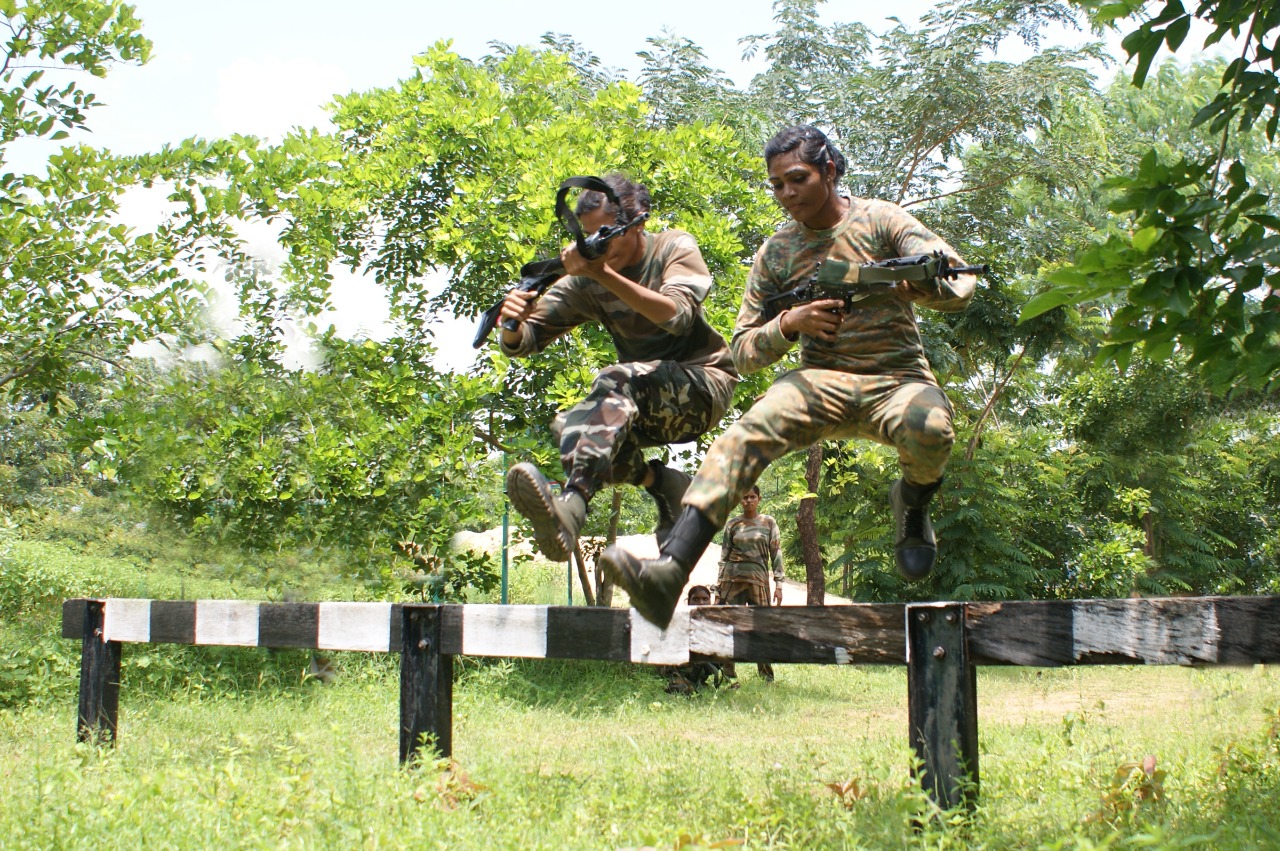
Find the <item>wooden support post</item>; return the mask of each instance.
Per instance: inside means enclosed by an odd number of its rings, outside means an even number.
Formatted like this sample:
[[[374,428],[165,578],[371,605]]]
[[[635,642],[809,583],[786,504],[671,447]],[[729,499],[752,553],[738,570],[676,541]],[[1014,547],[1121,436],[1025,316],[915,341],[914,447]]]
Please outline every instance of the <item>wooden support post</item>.
[[[101,600],[85,600],[77,732],[77,741],[114,744],[117,734],[121,660],[121,643],[104,640],[105,602]]]
[[[403,608],[400,711],[401,717],[400,744],[400,762],[404,763],[412,759],[426,735],[442,757],[451,757],[453,656],[441,652],[441,637],[442,607],[437,605],[405,604]]]
[[[923,787],[940,807],[949,810],[961,805],[971,809],[976,801],[979,779],[976,686],[976,667],[971,663],[967,641],[964,603],[915,604],[906,606],[910,740],[922,765],[920,779]]]

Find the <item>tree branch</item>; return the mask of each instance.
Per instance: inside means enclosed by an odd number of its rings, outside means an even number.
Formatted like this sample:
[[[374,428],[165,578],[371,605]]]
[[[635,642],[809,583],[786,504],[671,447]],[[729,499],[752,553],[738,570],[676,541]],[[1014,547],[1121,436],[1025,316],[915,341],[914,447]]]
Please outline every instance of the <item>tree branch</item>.
[[[901,207],[905,208],[919,204],[926,203],[965,193],[973,192],[1000,186],[1025,173],[1020,171],[1008,175],[999,180],[976,186],[966,187],[950,192],[900,203]]]
[[[513,452],[514,450],[498,441],[493,435],[478,426],[474,426],[473,429],[476,437],[491,447],[504,452]]]
[[[964,456],[965,461],[971,461],[976,450],[983,424],[993,409],[996,401],[1024,358],[1026,351],[1025,343],[1005,376],[994,389],[974,427],[974,431],[966,448]]]

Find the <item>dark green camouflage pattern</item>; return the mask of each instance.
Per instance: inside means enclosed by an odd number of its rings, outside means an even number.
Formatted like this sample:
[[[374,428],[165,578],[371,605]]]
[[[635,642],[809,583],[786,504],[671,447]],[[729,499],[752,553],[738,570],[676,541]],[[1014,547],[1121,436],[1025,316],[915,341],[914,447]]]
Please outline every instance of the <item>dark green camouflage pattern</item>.
[[[599,283],[587,277],[570,276],[557,281],[539,300],[529,320],[520,324],[521,339],[516,347],[501,346],[505,354],[519,358],[541,351],[554,340],[585,322],[598,322],[609,332],[621,363],[669,361],[721,369],[736,378],[737,374],[723,337],[708,325],[700,306],[711,290],[712,279],[694,239],[690,234],[675,229],[645,234],[645,255],[637,265],[617,271],[625,277],[672,299],[676,306],[676,316],[660,325],[652,323]]]
[[[719,581],[749,576],[764,581],[767,590],[767,579],[771,566],[775,581],[780,582],[783,578],[783,565],[781,557],[780,533],[777,523],[771,515],[757,514],[753,519],[740,514],[727,523],[723,531]]]
[[[665,361],[660,363],[624,363],[607,367],[597,374],[587,399],[557,416],[551,425],[560,447],[562,463],[570,481],[589,493],[608,484],[640,484],[647,466],[642,449],[694,440],[720,421],[731,401],[736,378],[716,369],[707,369]]]
[[[689,234],[675,229],[645,234],[645,253],[639,264],[619,271],[625,277],[669,297],[676,305],[676,316],[660,325],[648,320],[596,281],[571,275],[555,283],[537,303],[529,319],[519,325],[520,341],[515,347],[502,346],[504,353],[517,358],[541,351],[555,339],[587,321],[600,322],[610,334],[621,362],[599,371],[585,400],[559,414],[552,424],[568,481],[588,497],[605,484],[639,484],[645,472],[644,448],[694,440],[717,423],[731,403],[738,376],[724,338],[709,326],[700,308],[713,283],[695,240]]]

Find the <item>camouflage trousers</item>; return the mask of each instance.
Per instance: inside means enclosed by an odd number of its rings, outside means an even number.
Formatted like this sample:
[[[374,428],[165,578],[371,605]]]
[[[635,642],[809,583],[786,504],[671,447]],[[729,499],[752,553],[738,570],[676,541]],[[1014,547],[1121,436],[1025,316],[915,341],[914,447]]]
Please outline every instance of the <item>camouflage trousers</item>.
[[[568,486],[575,486],[589,497],[600,487],[611,484],[641,484],[646,472],[643,448],[690,441],[707,432],[724,414],[725,406],[716,402],[706,385],[717,377],[703,374],[712,371],[671,361],[618,363],[599,371],[585,400],[556,416],[551,428],[558,441]]]
[[[802,368],[780,377],[743,417],[714,441],[682,502],[696,508],[721,529],[743,496],[770,463],[785,454],[827,439],[867,438],[897,448],[903,478],[915,484],[929,484],[941,478],[953,446],[952,407],[943,390],[934,384],[887,375],[869,376],[816,368]]]
[[[760,576],[747,576],[737,575],[722,580],[717,589],[718,603],[722,605],[737,605],[769,607],[771,603],[766,572]],[[757,671],[761,677],[773,681],[774,673],[771,663],[758,662]],[[735,663],[727,663],[722,666],[725,677],[732,679],[737,677]]]

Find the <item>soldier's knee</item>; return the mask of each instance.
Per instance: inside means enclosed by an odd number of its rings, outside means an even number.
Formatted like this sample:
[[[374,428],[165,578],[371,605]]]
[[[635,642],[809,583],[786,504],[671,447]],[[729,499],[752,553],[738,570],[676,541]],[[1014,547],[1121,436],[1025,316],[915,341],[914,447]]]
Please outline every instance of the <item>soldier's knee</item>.
[[[595,376],[593,383],[593,390],[612,391],[627,387],[631,384],[633,377],[632,371],[624,364],[614,364],[601,369]]]

